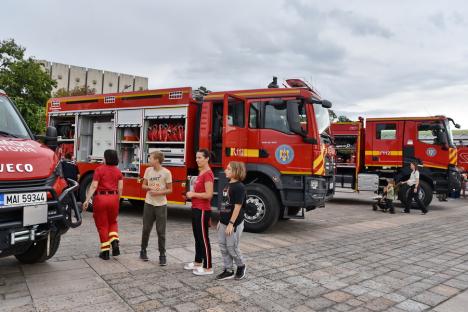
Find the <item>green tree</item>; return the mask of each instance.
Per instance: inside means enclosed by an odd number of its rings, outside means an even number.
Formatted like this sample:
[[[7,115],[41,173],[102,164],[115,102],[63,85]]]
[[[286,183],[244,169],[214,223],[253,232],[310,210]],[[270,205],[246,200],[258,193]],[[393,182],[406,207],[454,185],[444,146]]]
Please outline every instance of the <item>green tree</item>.
[[[52,87],[56,86],[56,82],[50,78],[49,74],[44,71],[39,63],[32,57],[25,58],[25,48],[20,46],[12,39],[0,41],[0,88],[4,90],[14,102],[28,125],[34,133],[43,133],[45,129],[45,106],[47,101],[51,96]]]
[[[348,117],[344,115],[340,115],[338,118],[338,121],[341,122],[351,122],[351,121]]]
[[[58,89],[53,95],[53,97],[57,97],[55,98],[62,97],[74,96],[87,95],[93,95],[97,92],[95,88],[91,88],[87,86],[76,86],[75,88],[71,90],[67,90],[63,88]]]

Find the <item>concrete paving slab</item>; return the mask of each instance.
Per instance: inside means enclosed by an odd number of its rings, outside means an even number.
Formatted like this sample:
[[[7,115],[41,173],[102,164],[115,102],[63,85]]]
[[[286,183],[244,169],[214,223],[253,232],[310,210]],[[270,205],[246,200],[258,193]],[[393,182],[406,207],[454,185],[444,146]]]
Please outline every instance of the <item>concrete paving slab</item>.
[[[465,291],[446,301],[441,304],[433,309],[433,311],[440,312],[466,312],[468,309],[468,291]]]

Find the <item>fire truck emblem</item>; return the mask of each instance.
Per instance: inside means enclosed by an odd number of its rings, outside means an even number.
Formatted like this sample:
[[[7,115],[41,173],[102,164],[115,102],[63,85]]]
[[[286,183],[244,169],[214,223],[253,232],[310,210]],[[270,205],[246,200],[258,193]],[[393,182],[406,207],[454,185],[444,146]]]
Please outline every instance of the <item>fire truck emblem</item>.
[[[292,162],[294,158],[294,150],[288,145],[281,145],[276,149],[275,156],[276,159],[279,163],[284,165]]]
[[[432,157],[436,156],[437,152],[438,151],[434,148],[430,147],[431,148],[427,148],[426,153],[426,154],[428,157]]]

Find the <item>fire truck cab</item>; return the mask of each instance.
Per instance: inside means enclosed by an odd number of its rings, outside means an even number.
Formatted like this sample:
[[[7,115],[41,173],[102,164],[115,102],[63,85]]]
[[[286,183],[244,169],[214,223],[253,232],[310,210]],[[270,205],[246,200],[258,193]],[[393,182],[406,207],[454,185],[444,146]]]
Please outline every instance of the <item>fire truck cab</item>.
[[[38,143],[16,108],[3,91],[0,90],[0,257],[14,255],[20,262],[29,263],[41,262],[51,258],[59,248],[61,235],[68,231],[69,227],[78,227],[81,223],[81,216],[73,192],[78,186],[77,182],[70,180],[68,184],[63,178],[60,160],[51,148],[55,148],[57,144],[57,137],[55,128],[48,128],[45,138],[45,142],[48,146]]]
[[[331,131],[335,141],[336,155],[336,182],[337,186],[352,188],[357,191],[376,191],[381,190],[389,178],[394,179],[396,183],[407,180],[410,174],[409,163],[413,161],[417,161],[420,172],[420,197],[427,207],[432,200],[433,194],[446,195],[451,192],[460,189],[460,174],[457,169],[457,150],[454,144],[451,129],[451,123],[455,124],[452,119],[441,116],[428,117],[384,118],[368,118],[364,126],[364,119],[360,118],[358,122],[340,122],[332,124]],[[404,185],[400,189],[399,198],[405,201],[408,188]]]
[[[324,205],[325,198],[333,179],[333,174],[326,151],[325,141],[329,124],[328,109],[332,103],[321,99],[313,90],[305,88],[264,89],[216,92],[203,96],[193,96],[191,87],[167,89],[50,99],[47,105],[47,121],[58,128],[60,150],[72,152],[75,156],[80,172],[80,192],[83,199],[92,179],[93,172],[102,160],[104,150],[108,148],[117,149],[120,161],[119,167],[124,175],[124,185],[123,196],[136,204],[144,200],[145,194],[141,187],[143,174],[148,165],[148,156],[151,151],[160,150],[165,154],[164,166],[172,171],[174,192],[168,196],[169,204],[185,204],[184,193],[198,173],[195,157],[197,149],[206,148],[211,152],[211,166],[215,175],[215,194],[211,205],[218,208],[226,181],[224,169],[230,160],[245,161],[248,172],[246,181],[247,189],[246,230],[260,233],[273,225],[280,218],[304,217],[304,212]]]

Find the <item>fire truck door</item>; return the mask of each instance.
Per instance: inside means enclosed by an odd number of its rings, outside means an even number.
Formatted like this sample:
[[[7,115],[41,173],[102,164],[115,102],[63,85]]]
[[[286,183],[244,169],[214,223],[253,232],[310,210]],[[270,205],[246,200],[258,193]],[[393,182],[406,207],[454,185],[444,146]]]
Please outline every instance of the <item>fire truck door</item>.
[[[366,160],[371,160],[365,164],[370,164],[376,166],[402,166],[402,157],[403,153],[402,149],[403,125],[402,121],[388,120],[390,121],[375,122],[375,126],[373,135],[372,150],[370,151],[366,150]]]
[[[443,168],[447,168],[449,156],[449,149],[446,132],[443,124],[437,121],[431,122],[425,121],[423,122],[417,122],[416,125],[415,130],[417,134],[414,144],[414,157],[423,161],[424,166]]]
[[[248,136],[246,124],[246,102],[243,98],[229,94],[225,94],[224,98],[223,113],[224,118],[223,119],[223,136],[224,140],[222,145],[223,149],[223,167],[225,167],[229,161],[233,160],[240,161],[246,161],[248,157],[253,157],[252,153],[256,152],[248,149]]]

